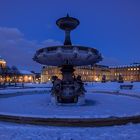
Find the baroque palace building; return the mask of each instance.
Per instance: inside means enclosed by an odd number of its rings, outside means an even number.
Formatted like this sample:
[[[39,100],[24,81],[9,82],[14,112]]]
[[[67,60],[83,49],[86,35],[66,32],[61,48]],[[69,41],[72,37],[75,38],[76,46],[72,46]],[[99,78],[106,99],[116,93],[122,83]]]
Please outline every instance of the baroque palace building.
[[[106,77],[106,81],[118,81],[120,75],[122,76],[124,81],[140,81],[140,64],[131,64],[133,65],[122,66],[110,67],[102,65],[87,66],[83,66],[75,67],[75,73],[74,71],[75,76],[79,75],[81,76],[83,81],[88,82],[92,82],[97,81],[95,82],[102,81],[103,76],[104,76]],[[41,74],[41,82],[45,83],[46,82],[50,81],[52,76],[56,75],[57,76],[61,79],[62,77],[61,72],[59,67],[49,66],[43,66]]]
[[[79,75],[81,76],[83,81],[88,82],[97,81],[101,81],[104,74],[105,76],[106,74],[106,80],[110,80],[110,74],[109,67],[107,66],[100,65],[96,65],[94,66],[81,66],[75,67],[75,71],[74,74],[75,76]],[[50,78],[55,75],[59,78],[61,79],[62,77],[61,72],[59,67],[49,66],[45,66],[42,68],[41,77],[41,82],[47,82],[52,79]]]
[[[111,73],[110,78],[111,81],[115,81],[118,80],[120,74],[123,78],[125,82],[126,81],[140,81],[140,64],[137,63],[137,64],[128,65],[115,67],[110,67],[110,75]]]

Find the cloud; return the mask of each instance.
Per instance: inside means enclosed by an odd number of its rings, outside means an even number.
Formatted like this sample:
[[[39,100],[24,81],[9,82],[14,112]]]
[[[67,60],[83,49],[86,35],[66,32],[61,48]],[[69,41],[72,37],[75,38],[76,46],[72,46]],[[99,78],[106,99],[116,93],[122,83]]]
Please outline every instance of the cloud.
[[[43,40],[42,42],[38,42],[37,40],[28,40],[20,30],[16,28],[14,28],[0,27],[0,56],[8,62],[6,63],[10,66],[15,65],[21,69],[30,70],[35,70],[40,71],[41,67],[41,65],[33,61],[32,59],[37,49],[45,47],[49,46],[62,45],[62,43],[56,40],[52,39]],[[120,65],[120,61],[115,58],[108,57],[104,57],[102,62],[98,63],[100,64],[112,66],[115,65]]]
[[[30,40],[26,39],[24,35],[21,31],[16,28],[14,28],[0,27],[0,53],[1,57],[5,59],[7,61],[8,65],[15,65],[20,68],[22,69],[33,70],[39,70],[41,66],[32,60],[33,57],[37,49],[44,47],[56,45],[60,45],[61,43],[52,39],[45,40],[41,42],[37,42],[36,40]]]
[[[49,39],[42,41],[41,44],[42,47],[47,46],[53,46],[57,45],[61,45],[63,44],[59,41],[57,41],[52,39]]]
[[[4,27],[0,27],[0,40],[14,39],[19,39],[23,37],[23,34],[16,28],[10,28]]]

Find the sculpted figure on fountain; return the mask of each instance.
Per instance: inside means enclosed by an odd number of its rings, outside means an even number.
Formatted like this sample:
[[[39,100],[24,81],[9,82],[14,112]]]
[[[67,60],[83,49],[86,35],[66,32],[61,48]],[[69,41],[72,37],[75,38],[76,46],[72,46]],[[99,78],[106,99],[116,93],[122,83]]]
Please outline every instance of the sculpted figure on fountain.
[[[82,82],[81,77],[79,74],[77,77],[73,76],[73,78],[71,82],[71,84],[66,82],[66,81],[61,80],[56,76],[52,76],[52,83],[53,85],[51,90],[52,96],[56,97],[60,103],[64,101],[63,100],[65,96],[69,96],[70,98],[70,95],[72,100],[73,98],[74,102],[78,102],[77,101],[78,96],[84,95],[84,94],[86,91],[84,87],[84,83]]]

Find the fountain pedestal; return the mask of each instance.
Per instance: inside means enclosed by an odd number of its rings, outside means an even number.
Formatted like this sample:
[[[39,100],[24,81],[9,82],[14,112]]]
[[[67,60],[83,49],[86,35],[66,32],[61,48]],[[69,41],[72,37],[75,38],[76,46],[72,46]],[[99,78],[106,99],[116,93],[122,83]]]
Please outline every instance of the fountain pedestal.
[[[61,68],[62,75],[64,83],[65,82],[73,82],[74,79],[73,78],[74,73],[73,75],[74,69],[72,65],[63,65]]]
[[[77,81],[79,80],[75,78],[73,73],[74,71],[74,69],[72,65],[63,65],[61,69],[62,75],[62,79],[59,83],[57,80],[57,78],[54,82],[53,90],[52,99],[53,104],[83,104],[84,102],[84,89],[82,81]],[[61,86],[58,87],[54,84],[56,83],[58,82],[58,84],[56,84]],[[79,100],[79,97],[81,97],[81,100]]]

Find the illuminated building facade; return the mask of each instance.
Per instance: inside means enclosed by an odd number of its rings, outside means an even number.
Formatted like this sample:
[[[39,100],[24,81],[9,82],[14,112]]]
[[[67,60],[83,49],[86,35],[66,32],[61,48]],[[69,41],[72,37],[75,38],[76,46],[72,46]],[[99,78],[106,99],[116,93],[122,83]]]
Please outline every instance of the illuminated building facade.
[[[140,64],[135,64],[131,65],[122,66],[110,67],[101,65],[87,66],[83,66],[75,67],[75,73],[74,71],[75,76],[79,75],[81,76],[83,81],[88,82],[98,81],[102,81],[102,78],[105,74],[106,80],[107,81],[118,81],[120,75],[122,76],[124,81],[140,81]],[[45,66],[42,68],[41,77],[40,79],[40,74],[38,74],[28,71],[23,70],[19,70],[19,74],[17,74],[3,73],[2,70],[5,70],[7,66],[6,63],[6,61],[4,59],[0,58],[0,83],[7,82],[14,82],[16,79],[16,82],[27,82],[25,83],[32,82],[38,82],[36,83],[44,82],[42,83],[50,81],[51,77],[55,75],[59,77],[61,79],[62,77],[61,72],[59,67],[49,66]]]
[[[110,67],[110,74],[111,72],[110,79],[112,81],[117,81],[119,77],[120,74],[122,76],[124,81],[140,81],[140,64],[134,64],[132,65],[125,66],[115,67]]]
[[[108,66],[96,65],[94,66],[81,66],[75,67],[75,71],[74,74],[75,76],[80,75],[83,81],[88,82],[97,81],[101,81],[104,74],[106,77],[107,82],[109,79],[110,81],[110,73],[109,68]],[[44,66],[41,73],[41,82],[48,82],[51,78],[51,77],[55,75],[61,79],[62,77],[60,69],[61,68],[49,66]]]
[[[0,57],[0,68],[5,68],[6,66],[6,61]]]
[[[17,82],[29,83],[34,82],[34,74],[29,71],[21,70],[19,70],[20,73],[17,77]]]
[[[104,76],[106,77],[106,81],[109,81],[110,79],[110,71],[108,66],[100,65],[95,65],[93,68],[94,74],[93,72],[94,81],[98,81],[96,82],[101,81],[102,81],[103,76]]]
[[[75,67],[75,73],[74,71],[75,76],[79,75],[81,76],[83,81],[88,82],[98,81],[102,81],[103,76],[107,77],[106,78],[106,81],[118,81],[119,79],[119,75],[121,75],[122,76],[124,81],[140,81],[140,64],[134,64],[132,65],[116,67],[111,67],[100,65],[89,66],[85,66]],[[61,80],[62,76],[60,70],[60,68],[56,67],[44,66],[41,73],[41,82],[48,82],[51,78],[51,77],[55,75],[59,77]]]
[[[3,70],[6,66],[6,61],[0,57],[0,84],[3,80],[4,81],[2,74],[2,68]]]
[[[18,70],[15,66],[11,67],[11,68],[6,65],[6,61],[0,57],[0,84],[3,83],[10,83],[25,82],[23,83],[27,82],[25,83],[30,82],[34,82],[35,76],[34,74],[29,71],[22,70]]]
[[[41,74],[41,82],[45,83],[46,82],[50,81],[52,76],[54,76],[54,75],[61,79],[62,77],[60,70],[60,68],[53,66],[43,66]]]

